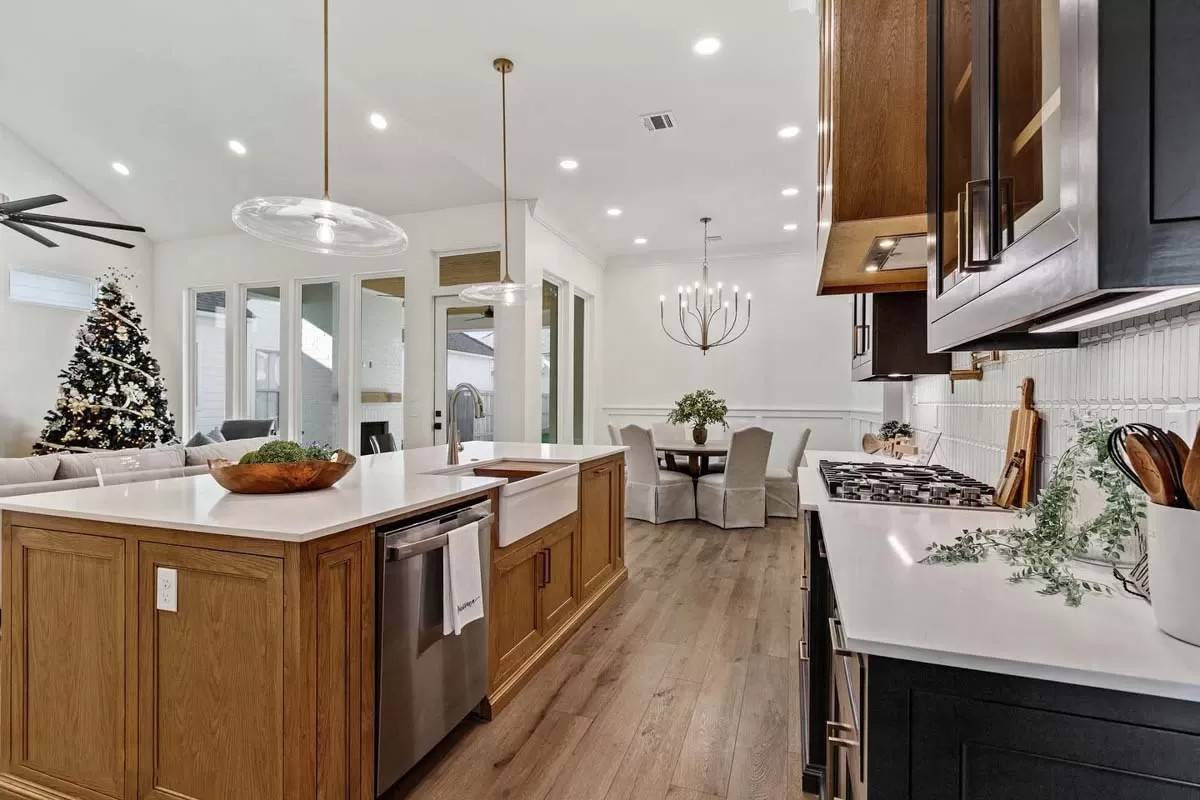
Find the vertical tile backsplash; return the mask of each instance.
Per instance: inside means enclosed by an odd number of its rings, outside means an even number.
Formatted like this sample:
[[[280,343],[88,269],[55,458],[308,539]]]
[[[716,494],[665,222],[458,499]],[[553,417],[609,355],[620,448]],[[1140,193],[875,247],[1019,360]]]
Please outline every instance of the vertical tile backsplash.
[[[1018,386],[1024,377],[1034,378],[1034,403],[1044,417],[1040,479],[1045,480],[1057,459],[1070,443],[1072,415],[1077,413],[1116,417],[1124,422],[1141,421],[1176,430],[1190,442],[1200,420],[1200,302],[1092,329],[1082,333],[1080,346],[1073,350],[1008,351],[1002,363],[984,366],[984,380],[957,382],[952,393],[948,376],[922,377],[911,384],[910,421],[919,427],[943,432],[934,461],[994,483],[1000,473],[1006,444],[1009,415],[1018,403]],[[955,354],[955,366],[965,366],[966,354]]]

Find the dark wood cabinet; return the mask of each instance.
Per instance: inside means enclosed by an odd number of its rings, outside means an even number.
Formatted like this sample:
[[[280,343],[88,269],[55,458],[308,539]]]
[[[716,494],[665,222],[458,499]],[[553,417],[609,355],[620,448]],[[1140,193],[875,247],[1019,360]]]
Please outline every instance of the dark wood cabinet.
[[[1130,292],[1200,284],[1200,180],[1200,140],[1194,135],[1200,116],[1194,93],[1195,54],[1200,46],[1200,5],[1184,0],[1100,3],[1094,0],[929,0],[927,100],[930,347],[939,350],[1074,346],[1078,337],[1073,331],[1029,333],[1070,312],[1090,308]]]
[[[949,354],[927,352],[927,308],[924,292],[897,292],[893,293],[859,294],[854,296],[852,323],[852,376],[854,381],[910,381],[914,375],[948,374],[951,366]]]

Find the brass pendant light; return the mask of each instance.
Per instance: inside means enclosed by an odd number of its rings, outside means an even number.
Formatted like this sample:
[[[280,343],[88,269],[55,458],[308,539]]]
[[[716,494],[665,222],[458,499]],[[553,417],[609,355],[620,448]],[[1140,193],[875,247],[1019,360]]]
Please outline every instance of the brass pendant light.
[[[408,238],[403,229],[383,216],[355,207],[330,200],[329,117],[329,0],[323,0],[323,194],[321,199],[284,196],[256,197],[238,204],[232,211],[233,222],[243,231],[266,241],[314,253],[353,256],[382,256],[398,254],[408,247]]]
[[[494,60],[493,67],[501,76],[502,166],[503,252],[503,278],[499,281],[480,283],[465,287],[460,293],[460,298],[467,301],[491,305],[501,305],[510,306],[524,303],[530,290],[529,286],[514,281],[509,272],[508,194],[507,145],[507,118],[506,79],[508,74],[512,72],[514,65],[510,59],[501,57]]]

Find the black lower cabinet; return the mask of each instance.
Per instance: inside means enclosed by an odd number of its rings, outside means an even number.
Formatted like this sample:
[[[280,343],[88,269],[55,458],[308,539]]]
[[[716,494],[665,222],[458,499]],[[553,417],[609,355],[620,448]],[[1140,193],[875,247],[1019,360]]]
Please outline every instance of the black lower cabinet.
[[[804,788],[828,800],[1020,800],[1200,800],[1200,703],[847,652],[832,640],[839,605],[830,580],[818,515],[809,512],[810,553],[808,669],[802,671],[806,706],[815,717],[806,726]],[[849,663],[861,664],[862,699],[848,716],[840,711],[838,675]],[[861,759],[863,780],[846,780],[843,767],[847,753]]]
[[[871,800],[1085,800],[1200,800],[1200,706],[1191,703],[916,663],[871,657],[869,702],[872,711],[867,756]]]

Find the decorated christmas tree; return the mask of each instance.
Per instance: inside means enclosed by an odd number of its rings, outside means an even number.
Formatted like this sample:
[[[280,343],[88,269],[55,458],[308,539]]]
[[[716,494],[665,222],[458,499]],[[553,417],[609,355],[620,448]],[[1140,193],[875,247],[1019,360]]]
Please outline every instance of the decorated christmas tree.
[[[59,374],[62,382],[56,406],[45,417],[46,425],[33,451],[40,454],[71,450],[143,448],[174,441],[174,420],[168,409],[159,364],[151,355],[149,343],[140,315],[119,284],[125,276],[113,273],[105,276],[99,289],[94,308],[79,331],[74,356]]]

